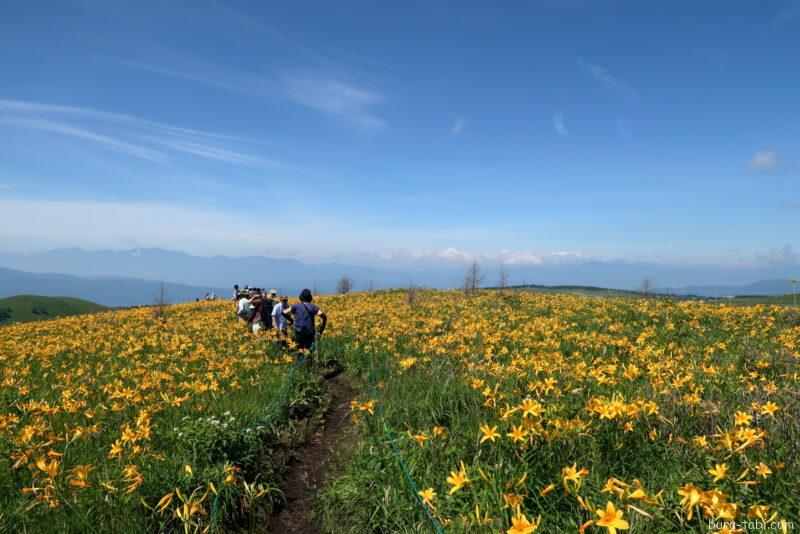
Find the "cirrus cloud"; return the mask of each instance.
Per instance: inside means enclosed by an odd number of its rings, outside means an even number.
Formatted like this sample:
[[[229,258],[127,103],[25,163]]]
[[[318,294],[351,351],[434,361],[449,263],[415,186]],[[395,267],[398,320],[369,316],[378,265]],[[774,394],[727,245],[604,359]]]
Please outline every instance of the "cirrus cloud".
[[[563,113],[556,113],[553,118],[553,125],[558,135],[563,136],[569,136],[570,134],[568,130],[565,125]]]
[[[460,134],[466,124],[466,119],[459,116],[455,116],[454,121],[451,127],[451,134],[456,135]]]
[[[751,159],[746,162],[745,166],[749,171],[759,173],[783,173],[790,172],[795,169],[793,164],[784,160],[781,155],[777,150],[765,149],[757,151]]]
[[[576,63],[599,84],[614,93],[622,99],[631,101],[639,99],[639,94],[637,90],[625,81],[611,74],[604,68],[598,65],[587,62],[581,58],[577,58]]]
[[[256,149],[251,145],[262,144],[259,140],[221,133],[186,128],[124,114],[81,107],[12,100],[0,99],[0,126],[40,131],[88,143],[100,148],[155,163],[164,164],[181,154],[243,166],[258,167],[287,167],[283,163],[247,154]],[[245,151],[230,147],[244,147]]]

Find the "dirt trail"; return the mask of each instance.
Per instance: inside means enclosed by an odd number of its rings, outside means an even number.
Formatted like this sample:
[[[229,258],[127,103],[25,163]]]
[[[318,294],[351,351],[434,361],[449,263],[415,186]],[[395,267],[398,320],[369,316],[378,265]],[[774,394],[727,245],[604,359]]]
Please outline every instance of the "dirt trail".
[[[317,427],[306,444],[297,451],[297,459],[288,467],[285,484],[282,488],[287,498],[287,504],[280,512],[272,517],[267,528],[268,533],[278,534],[297,533],[301,534],[321,532],[321,527],[312,516],[315,493],[321,486],[325,476],[325,464],[343,433],[348,422],[350,401],[355,397],[355,390],[348,384],[344,375],[340,374],[328,381],[332,399],[325,415],[323,424]]]

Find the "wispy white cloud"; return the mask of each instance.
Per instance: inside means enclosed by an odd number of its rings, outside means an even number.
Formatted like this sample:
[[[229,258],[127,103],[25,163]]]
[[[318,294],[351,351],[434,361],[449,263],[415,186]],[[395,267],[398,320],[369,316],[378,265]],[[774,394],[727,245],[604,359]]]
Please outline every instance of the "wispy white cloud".
[[[91,249],[116,248],[132,243],[145,247],[154,246],[200,254],[283,254],[322,261],[354,261],[366,265],[385,265],[414,264],[422,267],[440,265],[459,265],[474,258],[488,265],[502,261],[508,264],[526,265],[582,262],[592,257],[578,253],[499,250],[474,253],[460,248],[423,244],[418,248],[401,248],[420,241],[419,232],[412,229],[365,227],[362,220],[326,216],[323,207],[319,217],[310,219],[289,203],[285,219],[270,226],[269,232],[241,232],[252,224],[253,212],[244,207],[233,211],[223,210],[210,205],[188,205],[172,202],[84,201],[11,199],[0,196],[0,213],[9,220],[27,220],[25,225],[0,225],[0,249],[24,251],[44,250],[49,248],[80,247]],[[327,233],[324,242],[320,242],[318,228],[320,217],[326,220]],[[30,213],[46,213],[47,217],[29,218]],[[367,248],[361,256],[355,252]]]
[[[800,3],[791,1],[793,2],[787,2],[786,6],[764,27],[767,34],[776,33],[792,23],[796,19],[800,16]]]
[[[189,154],[207,159],[245,166],[287,166],[279,162],[250,155],[238,150],[233,150],[222,145],[235,143],[239,146],[262,143],[254,139],[181,127],[140,118],[130,115],[79,107],[0,99],[0,123],[14,127],[38,130],[85,140],[103,148],[153,162],[163,163],[180,154]]]
[[[780,153],[776,150],[763,149],[765,150],[758,150],[751,159],[746,162],[745,166],[750,172],[765,173],[786,173],[791,171],[795,168],[793,164],[782,159]]]
[[[470,260],[474,258],[486,262],[496,262],[500,261],[512,265],[533,265],[556,264],[568,264],[585,262],[592,258],[593,256],[578,252],[562,251],[541,252],[525,251],[515,251],[503,249],[497,251],[472,254],[452,248],[439,252],[441,257],[463,258]]]
[[[259,17],[236,9],[227,3],[213,1],[204,5],[213,11],[212,18],[224,20],[225,24],[202,24],[202,31],[222,32],[228,37],[244,39],[252,46],[252,42],[269,43],[272,49],[276,46],[291,57],[294,67],[283,71],[265,71],[250,67],[244,68],[210,62],[194,56],[167,49],[159,51],[156,60],[148,60],[114,57],[105,59],[120,65],[178,79],[182,79],[248,97],[288,99],[300,105],[321,113],[338,122],[348,124],[366,132],[377,131],[385,126],[385,121],[379,117],[374,108],[384,100],[385,95],[350,66],[346,68],[326,55],[293,39],[272,27]],[[343,53],[352,59],[353,54]]]
[[[247,166],[277,166],[286,167],[286,165],[273,161],[251,156],[234,151],[217,147],[202,143],[178,139],[158,139],[150,138],[155,142],[163,146],[168,147],[180,152],[200,156],[204,158],[229,163]]]
[[[565,126],[564,117],[562,113],[556,113],[553,118],[553,125],[558,135],[563,136],[570,136],[569,132]]]
[[[0,182],[0,190],[8,190],[12,189],[12,185],[5,183]]]
[[[795,265],[800,264],[800,255],[790,244],[785,244],[780,247],[771,247],[763,252],[756,252],[755,254],[756,260],[758,264],[767,266],[782,265]]]
[[[158,151],[91,131],[87,129],[56,121],[32,118],[0,118],[0,124],[4,124],[18,127],[38,130],[65,135],[89,141],[107,149],[145,160],[156,162],[163,162],[166,158],[164,154]]]
[[[0,194],[0,213],[9,220],[27,220],[25,225],[0,225],[0,250],[29,252],[54,248],[79,247],[90,249],[117,248],[133,243],[146,247],[158,247],[206,255],[228,254],[237,256],[259,254],[290,257],[307,260],[328,261],[343,254],[365,247],[375,250],[419,240],[419,231],[394,228],[364,227],[365,220],[329,215],[324,205],[315,210],[317,217],[309,218],[305,210],[290,197],[278,202],[285,208],[282,220],[271,223],[268,232],[244,232],[263,211],[254,206],[242,205],[231,211],[207,204],[197,205],[176,201],[154,202],[119,201],[88,201],[9,199]],[[325,238],[320,242],[319,220],[325,220]],[[31,213],[47,213],[46,217],[29,218]]]
[[[104,111],[89,108],[15,100],[0,99],[0,112],[46,115],[69,115],[85,119],[91,119],[118,123],[170,133],[185,134],[216,139],[236,141],[243,141],[251,143],[264,143],[260,140],[220,133],[181,127],[160,122],[140,118],[132,115]]]
[[[171,66],[166,66],[148,62],[137,61],[121,58],[107,58],[110,62],[124,66],[170,77],[182,79],[249,97],[261,97],[278,95],[280,88],[273,79],[265,75],[261,75],[182,56],[171,57]]]
[[[235,254],[273,251],[277,248],[289,249],[300,246],[311,250],[316,221],[295,220],[289,212],[287,221],[277,221],[271,227],[267,237],[263,232],[242,232],[242,228],[252,227],[252,214],[234,213],[216,210],[208,206],[189,207],[170,203],[136,202],[54,201],[14,199],[4,199],[0,195],[0,213],[12,220],[26,220],[26,213],[46,213],[47,217],[28,217],[29,225],[0,225],[0,248],[7,250],[39,250],[64,247],[103,248],[116,248],[126,243],[134,242],[144,246],[154,246],[205,254]],[[332,237],[333,246],[343,246]],[[338,227],[333,235],[339,235]]]
[[[466,124],[466,119],[459,116],[455,116],[450,130],[452,135],[457,135],[461,133]]]
[[[427,198],[421,196],[408,194],[404,194],[406,195],[396,195],[395,198],[402,200],[413,202],[424,202],[428,200]]]
[[[289,70],[275,74],[252,72],[202,61],[182,55],[168,54],[168,65],[117,58],[108,59],[113,63],[165,76],[182,79],[244,96],[255,98],[286,98],[300,105],[317,111],[337,121],[352,125],[361,131],[372,132],[384,127],[385,123],[373,109],[384,100],[383,95],[374,88],[347,75],[341,69],[328,66]]]
[[[400,249],[396,251],[376,254],[362,254],[358,259],[362,261],[376,260],[380,263],[399,264],[417,263],[422,264],[463,264],[476,260],[491,266],[501,262],[510,265],[574,264],[596,259],[596,256],[584,254],[579,252],[559,251],[551,252],[517,251],[502,249],[493,251],[473,252],[453,247],[447,247],[437,250],[429,250],[421,248]]]
[[[621,98],[627,100],[636,100],[640,97],[637,90],[625,81],[612,75],[604,68],[586,61],[581,58],[577,58],[576,63],[598,83],[614,93]]]
[[[383,101],[383,96],[375,90],[366,87],[358,86],[348,81],[330,76],[323,71],[305,70],[285,72],[280,76],[288,97],[297,103],[320,112],[334,119],[351,124],[364,131],[374,131],[385,127],[385,122],[375,114],[372,108]]]
[[[254,35],[258,35],[282,46],[286,49],[296,53],[304,58],[322,66],[338,70],[342,68],[336,62],[323,54],[288,37],[256,17],[232,8],[230,3],[213,2],[208,5],[230,21],[235,25],[219,24],[214,25],[214,30],[221,31],[234,30],[238,35],[250,40]]]
[[[776,150],[758,150],[755,154],[746,164],[747,168],[750,170],[756,171],[773,170],[779,165],[779,156]]]

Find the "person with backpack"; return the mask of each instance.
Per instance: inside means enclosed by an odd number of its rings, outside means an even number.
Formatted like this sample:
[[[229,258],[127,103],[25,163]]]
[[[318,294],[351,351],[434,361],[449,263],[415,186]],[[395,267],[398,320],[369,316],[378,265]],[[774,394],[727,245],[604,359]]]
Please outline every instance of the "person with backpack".
[[[272,290],[266,298],[261,294],[260,294],[250,302],[254,309],[252,324],[253,333],[257,333],[261,330],[270,330],[273,326],[271,314],[274,306],[274,298],[276,294],[276,290]]]
[[[250,300],[247,295],[242,295],[237,304],[237,311],[236,315],[238,316],[240,322],[249,323],[250,319],[252,316],[252,307],[250,303]]]
[[[267,328],[263,321],[262,312],[264,300],[263,295],[258,293],[250,299],[250,304],[252,308],[251,315],[250,325],[254,334],[259,332],[261,330]]]
[[[327,325],[327,316],[317,305],[312,302],[313,298],[310,289],[303,289],[299,296],[300,302],[293,304],[287,309],[282,312],[285,317],[294,319],[295,337],[295,342],[298,349],[310,351],[315,340],[315,323],[316,315],[320,317],[322,321],[318,332],[321,336]],[[309,353],[309,365],[311,362],[311,356]]]

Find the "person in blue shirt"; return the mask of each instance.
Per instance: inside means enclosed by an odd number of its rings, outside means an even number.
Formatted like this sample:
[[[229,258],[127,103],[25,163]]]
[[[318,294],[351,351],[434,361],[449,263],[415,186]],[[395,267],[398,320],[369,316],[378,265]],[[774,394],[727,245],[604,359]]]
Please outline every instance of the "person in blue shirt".
[[[327,324],[327,316],[317,305],[312,302],[313,298],[310,289],[303,289],[299,296],[300,302],[293,304],[282,312],[285,317],[290,318],[294,317],[295,341],[298,349],[303,349],[310,350],[315,340],[315,320],[318,315],[321,319],[321,324],[319,330],[320,336],[324,331]]]

